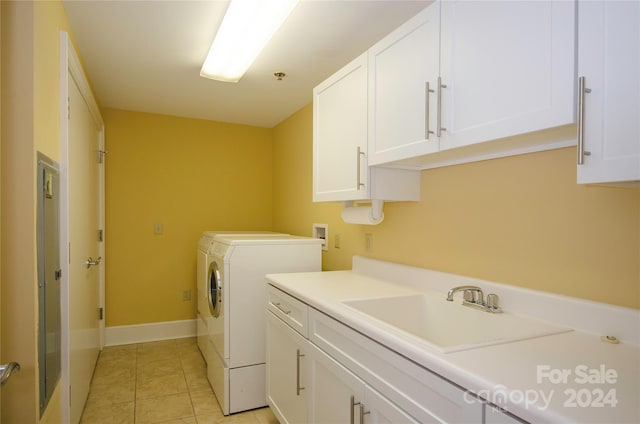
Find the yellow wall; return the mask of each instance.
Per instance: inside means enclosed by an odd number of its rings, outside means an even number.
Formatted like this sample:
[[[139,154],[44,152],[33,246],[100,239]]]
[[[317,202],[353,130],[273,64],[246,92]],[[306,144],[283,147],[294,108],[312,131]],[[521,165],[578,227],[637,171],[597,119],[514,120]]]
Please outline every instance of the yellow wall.
[[[329,223],[330,251],[323,253],[323,269],[350,269],[352,255],[360,255],[613,304],[640,308],[640,190],[576,185],[575,148],[569,148],[422,171],[421,186],[421,201],[384,204],[385,220],[378,226],[350,225],[340,221],[340,204],[313,204],[311,200],[312,174],[312,109],[310,104],[274,128],[274,230],[310,236],[313,222]],[[372,234],[372,250],[365,250],[365,233]],[[334,248],[335,234],[340,234],[341,248]]]
[[[61,419],[60,390],[56,389],[44,416],[40,420],[38,402],[37,328],[36,218],[36,152],[41,151],[55,160],[59,160],[59,30],[71,31],[61,1],[37,2],[2,2],[2,9],[2,231],[2,361],[19,360],[22,368],[2,390],[2,419],[8,423],[27,422],[59,423]]]
[[[272,133],[271,129],[110,109],[104,109],[103,114],[106,131],[106,229],[106,326],[114,326],[191,319],[196,318],[196,246],[201,232],[207,230],[270,230],[272,223]],[[153,235],[156,222],[163,224],[163,235]],[[182,301],[183,290],[191,290],[191,301]]]

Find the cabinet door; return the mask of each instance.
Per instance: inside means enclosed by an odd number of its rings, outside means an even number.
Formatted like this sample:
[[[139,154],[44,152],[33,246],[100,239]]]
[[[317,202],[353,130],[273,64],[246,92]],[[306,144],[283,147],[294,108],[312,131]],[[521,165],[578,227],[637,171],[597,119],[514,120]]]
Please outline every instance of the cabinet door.
[[[637,1],[580,1],[579,6],[579,76],[584,77],[585,87],[591,91],[584,94],[584,162],[578,166],[578,183],[614,183],[640,180],[640,5]]]
[[[376,424],[388,423],[389,424],[402,424],[409,423],[413,424],[419,422],[407,414],[386,398],[368,386],[365,389],[365,400],[363,406],[365,423]],[[440,421],[434,418],[432,422],[439,423]]]
[[[575,119],[575,3],[567,1],[451,1],[441,2],[441,30],[442,124],[443,130],[440,140],[440,150],[448,149],[574,123]]]
[[[360,422],[359,406],[364,400],[364,382],[357,377],[348,370],[315,346],[310,343],[309,350],[309,381],[313,388],[309,405],[309,413],[310,423],[320,424],[337,423],[351,423]]]
[[[435,3],[408,21],[375,45],[369,51],[369,164],[373,165],[403,159],[437,151],[438,143],[434,133],[436,121],[436,85],[439,72],[439,19],[440,3]]]
[[[324,201],[360,200],[368,198],[368,169],[366,160],[367,144],[367,58],[365,53],[353,61],[314,89],[313,112],[313,201]]]
[[[306,354],[306,340],[271,312],[266,312],[267,316],[266,341],[266,388],[268,404],[281,423],[307,423],[307,392],[304,371],[306,367]]]

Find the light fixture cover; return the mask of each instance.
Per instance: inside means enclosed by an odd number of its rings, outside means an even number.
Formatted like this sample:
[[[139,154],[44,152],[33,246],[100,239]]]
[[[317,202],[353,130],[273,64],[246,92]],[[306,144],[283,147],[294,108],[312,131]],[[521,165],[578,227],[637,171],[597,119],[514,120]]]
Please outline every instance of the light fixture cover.
[[[238,82],[272,36],[292,11],[299,0],[231,0],[221,25],[201,69],[200,75],[212,79],[229,82]]]

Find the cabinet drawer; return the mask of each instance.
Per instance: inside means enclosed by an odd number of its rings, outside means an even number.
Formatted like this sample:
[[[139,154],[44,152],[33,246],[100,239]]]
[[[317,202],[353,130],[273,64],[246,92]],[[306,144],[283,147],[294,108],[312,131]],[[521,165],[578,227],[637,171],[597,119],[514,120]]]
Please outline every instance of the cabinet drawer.
[[[463,390],[446,380],[346,326],[310,307],[309,314],[309,339],[347,368],[351,370],[368,384],[421,422],[477,422],[482,415],[482,403]]]
[[[300,301],[269,284],[268,289],[268,298],[267,309],[272,312],[305,338],[308,336],[308,306]]]

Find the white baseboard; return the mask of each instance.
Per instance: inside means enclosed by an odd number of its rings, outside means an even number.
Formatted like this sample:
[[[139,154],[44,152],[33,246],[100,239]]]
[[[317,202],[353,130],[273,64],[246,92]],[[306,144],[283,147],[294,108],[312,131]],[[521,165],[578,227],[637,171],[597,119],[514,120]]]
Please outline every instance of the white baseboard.
[[[134,325],[105,327],[105,346],[110,346],[131,344],[179,338],[192,337],[196,337],[196,319],[187,320],[163,322]]]

